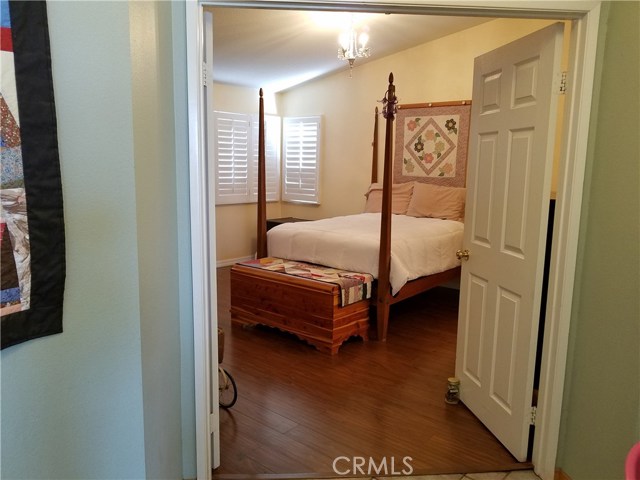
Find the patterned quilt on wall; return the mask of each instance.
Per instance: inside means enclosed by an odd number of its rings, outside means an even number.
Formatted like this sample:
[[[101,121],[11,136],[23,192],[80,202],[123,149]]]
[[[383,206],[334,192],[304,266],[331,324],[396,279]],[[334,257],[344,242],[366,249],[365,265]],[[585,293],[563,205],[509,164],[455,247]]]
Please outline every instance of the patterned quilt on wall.
[[[0,105],[1,120],[0,141],[1,176],[0,181],[0,243],[1,251],[0,328],[2,348],[62,331],[62,307],[65,273],[65,249],[61,183],[57,139],[57,129],[51,70],[46,3],[37,1],[16,1],[0,0],[0,62],[1,66]]]
[[[396,124],[394,171],[394,183],[417,181],[457,187],[463,187],[465,183],[471,100],[427,104],[399,105]]]

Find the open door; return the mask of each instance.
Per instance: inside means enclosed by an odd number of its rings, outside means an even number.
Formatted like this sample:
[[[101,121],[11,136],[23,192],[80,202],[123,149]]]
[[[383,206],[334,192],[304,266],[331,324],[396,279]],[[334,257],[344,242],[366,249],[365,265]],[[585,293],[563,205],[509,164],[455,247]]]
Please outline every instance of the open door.
[[[458,253],[463,257],[455,375],[460,378],[461,399],[519,461],[526,461],[532,412],[532,394],[542,282],[558,94],[563,33],[563,24],[553,25],[475,59],[467,185],[467,207],[463,251]]]

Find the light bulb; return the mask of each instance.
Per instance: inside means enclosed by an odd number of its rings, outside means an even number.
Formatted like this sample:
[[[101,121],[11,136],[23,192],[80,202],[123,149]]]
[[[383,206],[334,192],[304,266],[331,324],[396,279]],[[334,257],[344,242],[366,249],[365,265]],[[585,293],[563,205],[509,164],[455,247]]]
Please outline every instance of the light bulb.
[[[350,41],[350,37],[349,33],[345,32],[342,32],[339,37],[339,43],[341,47],[344,51],[348,50]]]
[[[365,32],[364,32],[360,34],[359,39],[359,43],[361,48],[363,48],[365,47],[369,40],[369,35]]]

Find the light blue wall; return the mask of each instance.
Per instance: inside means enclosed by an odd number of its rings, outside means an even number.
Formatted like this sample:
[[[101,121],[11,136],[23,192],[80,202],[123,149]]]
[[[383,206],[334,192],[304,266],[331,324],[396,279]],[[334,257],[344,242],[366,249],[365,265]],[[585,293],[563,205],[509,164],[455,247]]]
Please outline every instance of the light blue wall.
[[[566,381],[559,450],[558,465],[574,480],[623,480],[625,456],[632,445],[640,440],[640,254],[640,62],[640,4],[636,2],[610,2],[605,5],[601,26],[599,44],[600,56],[594,97],[595,115],[591,124],[589,144],[589,160],[584,194],[575,299],[572,309],[569,358]]]
[[[181,471],[186,478],[195,476],[193,365],[189,239],[186,92],[183,2],[174,2],[130,11],[127,2],[48,2],[48,7],[66,219],[67,271],[63,333],[5,349],[0,353],[2,479],[174,478]],[[574,480],[622,478],[622,461],[626,448],[640,435],[639,400],[638,252],[639,236],[638,58],[639,6],[634,2],[614,2],[604,23],[600,41],[605,41],[596,100],[599,104],[593,123],[577,279],[558,463]],[[163,78],[157,79],[131,62],[149,53]],[[157,107],[153,129],[144,124],[154,110],[146,95],[168,103]],[[157,30],[155,35],[130,27],[130,15]],[[151,154],[159,137],[163,148],[156,161]],[[145,92],[144,82],[152,82],[152,93]]]
[[[129,41],[129,6],[123,2],[55,2],[48,2],[53,76],[56,100],[66,231],[67,280],[64,302],[63,333],[5,349],[1,352],[2,479],[36,479],[145,478],[145,465],[140,325],[140,303],[132,109],[131,65]]]
[[[182,430],[183,478],[196,478],[196,436],[195,415],[193,317],[191,270],[190,224],[188,148],[187,81],[186,45],[186,17],[184,0],[175,0],[171,2],[172,10],[173,72],[175,123],[175,173],[177,189],[178,273],[180,280],[179,290],[180,316],[181,368],[182,395],[181,399],[182,421]]]
[[[195,433],[189,213],[184,2],[49,1],[48,9],[66,221],[67,269],[63,333],[12,347],[1,352],[2,479],[90,479],[195,478]]]
[[[146,465],[147,479],[176,479],[182,477],[182,463],[180,323],[180,309],[178,263],[178,249],[176,165],[176,137],[174,121],[171,2],[129,2],[132,70],[136,207],[142,351],[142,368]]]

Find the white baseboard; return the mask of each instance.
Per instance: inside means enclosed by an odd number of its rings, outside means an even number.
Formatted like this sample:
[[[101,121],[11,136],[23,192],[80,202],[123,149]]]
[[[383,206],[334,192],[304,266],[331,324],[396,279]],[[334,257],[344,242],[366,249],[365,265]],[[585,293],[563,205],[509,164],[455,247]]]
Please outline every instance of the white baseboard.
[[[233,264],[241,262],[255,259],[255,256],[250,256],[246,257],[242,257],[233,259],[217,260],[216,263],[216,268],[224,267],[233,265]]]

